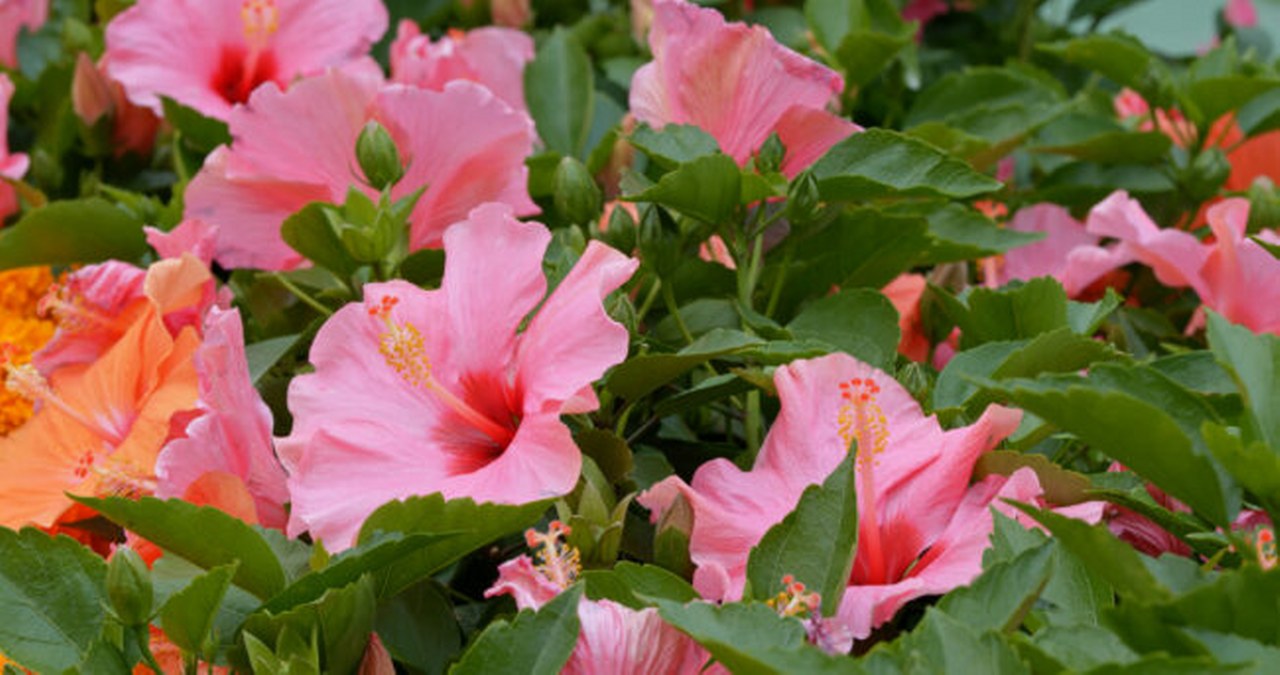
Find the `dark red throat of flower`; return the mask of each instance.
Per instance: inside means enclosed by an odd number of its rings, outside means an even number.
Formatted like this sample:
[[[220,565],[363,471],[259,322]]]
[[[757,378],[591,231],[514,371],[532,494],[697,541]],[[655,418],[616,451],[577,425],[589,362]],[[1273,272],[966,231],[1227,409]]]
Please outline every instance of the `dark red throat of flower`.
[[[211,85],[216,92],[230,104],[245,103],[254,89],[265,82],[277,80],[277,63],[271,50],[252,50],[239,45],[223,46],[218,66],[212,78]]]

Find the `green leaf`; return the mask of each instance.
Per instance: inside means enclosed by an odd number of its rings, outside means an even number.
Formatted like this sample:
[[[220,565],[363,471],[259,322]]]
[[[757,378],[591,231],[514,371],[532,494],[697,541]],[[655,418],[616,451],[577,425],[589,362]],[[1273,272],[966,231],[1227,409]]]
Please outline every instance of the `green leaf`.
[[[536,523],[546,511],[549,504],[545,501],[521,505],[506,505],[491,503],[478,504],[469,498],[446,500],[438,493],[426,496],[417,496],[383,505],[365,520],[357,540],[361,545],[372,541],[378,532],[433,535],[450,534],[448,538],[432,542],[424,548],[401,558],[389,565],[385,577],[380,575],[379,595],[388,597],[449,565],[468,553],[503,536],[522,531]]]
[[[1148,368],[1103,364],[1095,366],[1087,379],[1074,376],[1043,376],[1036,380],[1011,380],[983,383],[984,388],[996,392],[1022,408],[1078,436],[1089,445],[1119,461],[1212,520],[1225,526],[1239,501],[1229,481],[1214,464],[1199,437],[1200,424],[1217,416],[1201,399]]]
[[[26,212],[16,224],[0,231],[0,270],[36,265],[63,265],[98,262],[109,259],[135,260],[148,251],[142,229],[143,223],[100,197],[83,199],[61,200]]]
[[[747,566],[747,578],[756,597],[769,598],[780,587],[785,576],[790,575],[820,594],[824,616],[834,615],[842,599],[852,571],[858,531],[857,501],[853,467],[856,460],[856,452],[851,448],[844,459],[821,485],[809,485],[803,492],[794,510],[779,523],[769,529],[750,553]]]
[[[298,333],[264,340],[245,346],[245,354],[249,370],[251,381],[256,384],[277,362],[292,350],[302,336]]]
[[[136,500],[117,497],[97,498],[77,497],[76,500],[97,511],[108,519],[150,541],[170,553],[208,570],[238,561],[234,579],[235,584],[264,600],[278,593],[285,587],[286,579],[282,566],[266,540],[248,524],[215,508],[199,506],[177,499],[164,501],[148,497]]]
[[[877,656],[890,660],[902,672],[950,672],[950,667],[962,663],[968,672],[983,673],[1028,673],[1029,670],[1009,643],[1001,634],[993,631],[979,632],[970,627],[962,618],[955,618],[933,606],[925,612],[925,617],[913,631],[889,646],[877,648],[867,661],[874,662]],[[884,672],[869,663],[869,670]]]
[[[160,97],[163,108],[164,119],[172,125],[192,147],[203,153],[207,153],[220,145],[230,144],[232,140],[228,124],[223,121],[209,117],[168,97]]]
[[[1111,534],[1105,525],[1090,525],[1081,521],[1046,510],[1041,510],[1024,504],[1012,503],[1018,508],[1049,530],[1063,547],[1075,555],[1091,572],[1112,585],[1122,597],[1139,602],[1160,602],[1171,598],[1169,590],[1160,584],[1144,565],[1137,551]]]
[[[966,623],[969,628],[980,631],[993,630],[1007,633],[1016,630],[1048,583],[1052,569],[1053,545],[1047,542],[1020,554],[1016,558],[990,566],[971,584],[948,593],[937,606],[938,610]]]
[[[686,124],[667,124],[658,131],[647,125],[642,124],[629,136],[628,141],[647,155],[656,163],[665,168],[671,169],[699,158],[720,152],[717,141],[709,134],[697,126]]]
[[[352,258],[330,221],[328,213],[332,206],[322,202],[311,202],[284,220],[281,229],[282,239],[291,247],[309,260],[324,268],[334,272],[340,279],[347,279],[361,265]]]
[[[244,623],[243,634],[257,638],[276,653],[281,653],[283,644],[291,636],[317,636],[321,648],[323,672],[340,673],[354,672],[365,652],[373,626],[377,603],[373,583],[370,577],[366,576],[346,587],[330,589],[319,599],[278,614],[261,611],[250,616]]]
[[[820,340],[877,368],[888,371],[895,362],[900,335],[897,312],[887,298],[879,292],[867,289],[848,289],[810,302],[786,327],[796,338]]]
[[[1165,134],[1158,132],[1111,131],[1098,134],[1074,142],[1034,146],[1036,151],[1066,155],[1078,159],[1106,164],[1135,163],[1155,162],[1165,158],[1172,145],[1172,141]]]
[[[564,29],[557,29],[539,48],[534,58],[525,68],[524,83],[527,104],[539,136],[549,149],[563,155],[585,159],[594,105],[594,79],[590,58],[573,34]]]
[[[59,673],[74,668],[88,657],[103,627],[105,609],[109,604],[105,588],[107,565],[105,561],[87,548],[65,536],[54,538],[30,527],[17,532],[0,527],[0,651],[14,661],[34,671]]]
[[[238,561],[226,565],[215,567],[207,573],[197,577],[185,588],[170,596],[160,610],[160,624],[168,638],[183,651],[200,656],[204,656],[204,647],[219,608],[235,574]]]
[[[382,604],[375,620],[377,632],[387,650],[395,660],[418,671],[429,673],[442,673],[450,658],[462,648],[462,635],[451,603],[437,582],[429,580],[413,586]]]
[[[873,80],[884,68],[888,66],[902,49],[911,43],[915,33],[915,25],[903,21],[893,3],[882,0],[808,0],[804,6],[809,25],[826,51],[834,55],[842,68],[850,85],[861,86]]]
[[[792,652],[800,650],[805,646],[805,630],[798,620],[780,617],[771,607],[761,603],[715,605],[700,601],[683,604],[661,599],[657,603],[661,617],[668,623],[690,636],[710,652],[713,657],[733,673],[781,673],[778,668],[767,665],[768,658],[764,655],[771,651]]]
[[[390,566],[432,545],[439,545],[456,535],[446,532],[429,534],[419,533],[404,535],[393,533],[371,538],[331,559],[323,569],[301,577],[263,605],[263,609],[273,613],[278,613],[320,597],[329,589],[346,586],[369,572],[376,578]]]
[[[709,224],[716,225],[728,222],[740,203],[742,176],[740,169],[731,157],[721,154],[713,154],[696,158],[663,175],[659,182],[638,194],[628,195],[625,199],[633,201],[644,201],[656,203],[682,214]]]
[[[1274,522],[1280,522],[1280,454],[1258,441],[1247,444],[1220,425],[1206,422],[1202,430],[1205,441],[1214,456],[1239,483],[1243,487],[1251,492],[1266,510]]]
[[[614,368],[607,377],[605,387],[626,399],[635,400],[653,391],[696,367],[713,359],[738,353],[763,344],[762,340],[738,331],[723,329],[713,329],[680,351],[674,354],[651,354],[634,357]]]
[[[1237,113],[1237,122],[1248,137],[1256,136],[1266,132],[1280,128],[1280,89],[1272,89],[1255,97],[1241,107]]]
[[[638,610],[652,606],[658,600],[667,600],[682,603],[698,600],[701,596],[683,579],[658,565],[643,565],[622,560],[609,570],[587,570],[582,574],[586,596],[592,600],[608,599]]]
[[[1207,310],[1208,323],[1207,334],[1210,347],[1217,359],[1235,378],[1247,409],[1247,438],[1262,440],[1280,454],[1280,371],[1276,368],[1280,360],[1280,340],[1274,336],[1257,334],[1242,326],[1233,324],[1212,310]]]
[[[1231,74],[1222,76],[1198,78],[1189,83],[1184,94],[1191,104],[1187,109],[1199,112],[1199,120],[1206,124],[1212,123],[1228,112],[1239,109],[1255,98],[1268,92],[1280,90],[1280,80],[1252,75]]]
[[[931,196],[966,198],[993,191],[1001,187],[1000,183],[927,143],[898,132],[876,128],[853,134],[830,149],[811,169],[818,182],[819,191],[823,199],[831,201],[864,201],[891,196]]]
[[[930,237],[934,240],[922,264],[959,261],[999,254],[1043,239],[1042,233],[1022,232],[998,225],[989,218],[972,208],[952,203],[928,212],[928,230]]]
[[[449,672],[453,675],[468,675],[472,673],[501,673],[537,675],[556,675],[568,660],[576,643],[580,628],[578,605],[582,592],[581,587],[574,587],[562,593],[536,612],[523,611],[510,622],[500,620],[491,624],[479,635]]]
[[[967,313],[950,317],[957,322],[962,330],[961,348],[965,349],[993,341],[1031,338],[1067,326],[1067,299],[1065,291],[1059,282],[1049,277],[1039,277],[1022,284],[999,289],[973,288],[966,297]]]
[[[1057,56],[1073,64],[1099,72],[1119,84],[1136,90],[1150,101],[1158,94],[1162,76],[1168,78],[1162,66],[1143,45],[1129,36],[1118,34],[1092,34],[1057,43],[1037,45],[1037,49]]]

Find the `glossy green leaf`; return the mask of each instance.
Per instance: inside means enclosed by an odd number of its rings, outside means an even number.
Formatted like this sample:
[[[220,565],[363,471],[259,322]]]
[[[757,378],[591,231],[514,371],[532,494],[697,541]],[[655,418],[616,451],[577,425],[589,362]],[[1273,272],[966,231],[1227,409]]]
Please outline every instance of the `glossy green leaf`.
[[[110,259],[135,260],[148,250],[142,230],[143,223],[104,199],[92,198],[56,201],[44,206],[27,211],[17,223],[0,231],[0,270],[36,265],[67,265],[77,263],[92,263]]]
[[[801,623],[794,619],[781,617],[770,607],[762,603],[716,605],[699,601],[686,604],[663,600],[658,602],[659,613],[665,621],[691,637],[708,650],[714,658],[734,673],[781,673],[785,671],[769,664],[768,652],[792,652],[801,650],[805,645],[805,632]]]
[[[685,124],[667,124],[658,131],[643,123],[628,137],[628,141],[647,155],[654,161],[669,169],[705,156],[715,154],[720,151],[717,140],[697,126]]]
[[[206,573],[193,579],[189,585],[169,597],[160,610],[159,619],[166,636],[183,651],[202,656],[219,608],[235,574],[238,563],[234,562],[227,565],[215,567]]]
[[[530,114],[533,118],[539,136],[549,149],[566,156],[585,158],[594,106],[594,78],[590,59],[580,43],[569,31],[558,29],[541,44],[533,60],[526,66],[524,74],[524,89]]]
[[[1207,310],[1209,346],[1220,363],[1235,377],[1249,414],[1247,419],[1249,438],[1262,440],[1280,454],[1280,368],[1280,340],[1274,336],[1257,334],[1242,326],[1233,324],[1212,310]]]
[[[738,331],[716,329],[707,333],[685,348],[674,354],[651,354],[634,357],[614,368],[606,379],[605,386],[620,396],[633,400],[649,393],[698,366],[713,359],[738,353],[763,344],[762,340]]]
[[[712,225],[727,223],[739,206],[742,186],[741,171],[731,157],[721,154],[713,154],[696,158],[665,174],[658,183],[640,193],[626,196],[627,200],[654,202],[679,213]]]
[[[230,144],[232,139],[227,122],[209,117],[168,97],[161,96],[160,100],[163,107],[164,119],[173,126],[192,147],[203,153],[208,153],[218,146]]]
[[[795,337],[822,341],[881,370],[889,370],[896,358],[900,334],[897,312],[887,298],[879,292],[867,289],[849,289],[810,302],[786,327]]]
[[[292,248],[309,260],[343,278],[348,277],[359,267],[359,263],[352,258],[343,242],[330,222],[327,212],[333,206],[320,202],[306,204],[302,209],[285,219],[281,227],[281,237]]]
[[[296,334],[271,338],[251,344],[245,345],[245,354],[251,381],[257,383],[276,363],[293,349],[302,336]]]
[[[451,603],[437,582],[429,580],[413,586],[383,603],[379,608],[375,623],[378,634],[389,653],[397,661],[409,667],[425,673],[442,673],[446,664],[462,647],[462,634]]]
[[[319,599],[278,614],[260,611],[250,616],[243,626],[244,634],[253,636],[278,654],[282,651],[283,643],[293,636],[317,636],[322,656],[324,672],[354,672],[365,652],[374,623],[377,602],[373,580],[366,576],[344,587],[329,589]]]
[[[870,129],[850,136],[833,147],[810,168],[817,181],[822,198],[831,201],[865,201],[889,196],[908,195],[966,198],[993,191],[1000,187],[1000,183],[925,142],[897,132],[884,129]]]
[[[567,661],[576,643],[580,628],[578,605],[582,592],[581,587],[574,587],[564,592],[535,612],[527,611],[521,612],[510,622],[501,620],[489,625],[466,650],[461,658],[450,670],[451,675],[468,675],[474,673],[503,673],[535,675],[556,675]]]

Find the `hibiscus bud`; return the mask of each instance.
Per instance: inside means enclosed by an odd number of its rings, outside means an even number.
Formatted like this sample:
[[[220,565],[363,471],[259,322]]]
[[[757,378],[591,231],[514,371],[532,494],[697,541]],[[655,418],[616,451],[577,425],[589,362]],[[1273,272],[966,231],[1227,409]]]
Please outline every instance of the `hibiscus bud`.
[[[605,205],[601,218],[601,234],[600,239],[619,251],[628,252],[633,251],[637,245],[637,232],[636,215],[638,211],[634,203],[613,201]]]
[[[122,547],[115,550],[109,562],[107,574],[107,592],[117,617],[127,626],[144,625],[150,621],[153,601],[153,591],[149,571],[144,561],[132,548]]]
[[[73,78],[71,94],[73,109],[78,117],[88,126],[94,125],[100,118],[113,112],[113,100],[109,83],[86,53],[81,52],[77,59]]]
[[[755,156],[755,167],[759,173],[771,173],[779,170],[785,155],[785,148],[777,134],[773,133],[768,137]]]
[[[654,559],[657,564],[683,576],[691,575],[693,567],[688,549],[693,526],[694,514],[693,509],[683,495],[678,495],[671,505],[663,514],[657,523],[654,542]]]
[[[1280,227],[1280,195],[1277,195],[1274,185],[1270,179],[1264,176],[1259,176],[1248,189],[1248,197],[1250,205],[1247,231],[1256,232]]]
[[[554,203],[557,211],[571,223],[584,224],[591,222],[600,214],[603,200],[602,194],[594,179],[584,164],[575,158],[565,156],[558,164],[555,175],[555,192]]]
[[[788,191],[788,197],[786,209],[787,218],[793,226],[799,226],[811,222],[816,218],[820,202],[820,197],[816,179],[810,172],[805,171],[792,181]]]
[[[395,143],[386,129],[379,123],[371,120],[363,128],[356,142],[356,155],[362,171],[371,186],[379,190],[394,184],[404,175],[404,169]]]
[[[1224,153],[1219,148],[1209,148],[1199,154],[1188,169],[1186,181],[1186,186],[1189,196],[1196,202],[1202,202],[1216,195],[1231,172],[1231,166]]]

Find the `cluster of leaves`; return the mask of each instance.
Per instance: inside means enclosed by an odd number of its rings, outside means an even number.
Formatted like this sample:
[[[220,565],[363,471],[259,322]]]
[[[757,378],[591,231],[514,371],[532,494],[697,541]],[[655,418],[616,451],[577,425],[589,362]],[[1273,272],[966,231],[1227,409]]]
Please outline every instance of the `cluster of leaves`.
[[[807,0],[801,6],[725,4],[726,15],[765,25],[779,39],[845,74],[844,112],[865,126],[792,180],[779,171],[786,150],[775,136],[743,168],[696,126],[625,127],[630,77],[646,57],[630,32],[627,4],[552,0],[536,5],[538,53],[525,72],[528,106],[544,148],[529,160],[530,189],[555,237],[544,264],[552,285],[568,271],[590,237],[638,255],[642,268],[608,308],[632,331],[632,355],[603,379],[598,412],[568,419],[586,461],[578,489],[561,500],[511,507],[424,496],[386,505],[367,519],[356,547],[338,554],[179,500],[84,499],[101,516],[166,551],[150,571],[125,554],[108,562],[66,538],[0,529],[0,652],[38,672],[124,672],[149,659],[148,626],[159,626],[193,667],[198,659],[258,672],[349,672],[358,666],[373,632],[406,672],[558,672],[580,632],[576,604],[587,597],[656,611],[736,672],[883,673],[967,667],[995,672],[1268,672],[1280,667],[1280,572],[1260,568],[1252,545],[1230,527],[1245,506],[1280,518],[1280,344],[1209,313],[1204,338],[1178,332],[1196,304],[1185,296],[1172,303],[1147,271],[1138,270],[1124,293],[1076,303],[1049,277],[995,289],[971,287],[973,260],[1005,253],[1037,237],[1003,228],[972,205],[978,198],[1018,206],[1052,201],[1082,213],[1116,188],[1130,190],[1161,223],[1190,223],[1204,201],[1220,193],[1231,168],[1213,126],[1230,114],[1247,139],[1280,128],[1280,76],[1256,34],[1229,35],[1201,57],[1170,60],[1123,33],[1079,32],[1080,22],[1098,24],[1126,3],[1075,1],[1069,22],[1054,23],[1033,0],[988,0],[930,22],[920,41],[893,0]],[[722,456],[749,467],[777,406],[770,373],[778,364],[844,351],[895,376],[946,425],[966,424],[995,401],[1029,413],[1007,448],[984,457],[974,478],[1031,466],[1056,506],[1100,499],[1147,517],[1189,546],[1193,557],[1145,557],[1100,526],[1025,507],[1052,537],[998,515],[983,574],[969,586],[911,605],[849,657],[829,655],[807,643],[802,625],[764,605],[785,573],[820,591],[830,616],[853,564],[858,520],[848,460],[752,551],[747,600],[721,606],[693,602],[687,526],[677,515],[652,526],[633,496],[670,473],[688,478],[706,460]],[[229,138],[225,126],[168,101],[166,141],[149,158],[115,157],[71,111],[68,90],[76,52],[102,53],[101,27],[125,2],[54,0],[50,23],[20,40],[22,86],[12,106],[16,143],[34,159],[22,195],[30,208],[0,235],[0,267],[148,259],[141,225],[174,226],[180,217],[184,185],[207,152]],[[431,287],[443,271],[440,251],[407,252],[403,222],[415,199],[373,201],[354,190],[344,205],[311,204],[284,223],[283,237],[315,265],[285,274],[237,271],[225,277],[246,317],[251,372],[283,435],[291,425],[283,395],[320,323],[372,279],[402,278]],[[482,600],[497,563],[519,551],[518,534],[552,514],[569,524],[586,569],[579,584],[536,612],[513,613],[509,599]],[[898,314],[879,289],[904,271],[933,270],[922,308],[925,331],[935,344],[960,327],[959,353],[940,371],[900,357]],[[1179,109],[1195,132],[1184,142],[1116,119],[1112,97],[1127,86],[1157,109]],[[394,18],[412,18],[428,29],[479,23],[475,10],[433,2],[387,2]],[[1262,183],[1250,188],[1252,230],[1278,224],[1277,196]],[[697,255],[713,234],[724,243],[732,269]],[[997,162],[1012,155],[1017,170],[1007,183],[991,177]],[[1190,508],[1173,511],[1150,495],[1148,482]],[[623,140],[635,155],[620,168],[614,151]],[[636,204],[633,212],[603,207],[613,198]],[[1107,472],[1114,460],[1132,473]]]

